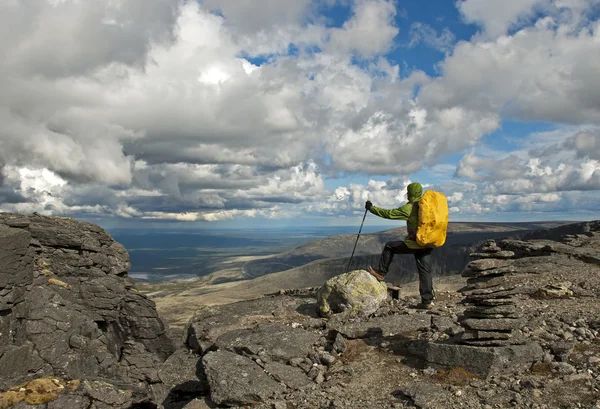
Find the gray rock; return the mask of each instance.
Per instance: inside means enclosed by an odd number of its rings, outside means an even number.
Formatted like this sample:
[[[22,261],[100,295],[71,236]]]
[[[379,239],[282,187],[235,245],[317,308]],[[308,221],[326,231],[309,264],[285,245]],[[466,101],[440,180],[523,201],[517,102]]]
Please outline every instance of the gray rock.
[[[468,340],[506,340],[510,338],[511,334],[510,332],[490,331],[480,331],[474,330],[476,331],[466,331],[460,334],[459,339],[463,341]]]
[[[489,307],[507,305],[514,305],[514,300],[511,298],[485,298],[481,299],[477,299],[466,301],[476,305],[479,306]]]
[[[220,336],[217,340],[215,344],[218,348],[232,352],[249,354],[249,355],[280,362],[285,363],[289,362],[292,358],[306,357],[312,350],[314,344],[320,339],[320,334],[316,334],[299,328],[295,328],[281,324],[260,324],[252,329],[245,329],[230,331]]]
[[[373,318],[367,321],[353,322],[331,320],[327,325],[328,329],[336,331],[351,339],[372,337],[373,336],[384,336],[384,337],[403,334],[410,335],[416,331],[430,328],[432,320],[431,315],[417,314],[419,315],[397,315],[386,317],[379,317]]]
[[[515,257],[515,253],[512,251],[497,251],[490,253],[486,252],[476,253],[471,253],[470,255],[471,259],[487,259],[491,258],[502,259],[511,259]]]
[[[99,226],[61,217],[25,216],[0,213],[0,334],[0,385],[10,386],[21,383],[35,376],[61,376],[69,379],[102,378],[125,389],[143,390],[150,396],[154,384],[160,382],[157,377],[158,366],[173,352],[174,346],[166,331],[165,325],[157,314],[154,303],[134,290],[127,274],[130,264],[127,251]]]
[[[481,259],[479,260],[474,260],[468,263],[467,268],[468,268],[474,271],[482,271],[498,269],[512,266],[515,262],[511,260],[489,259]]]
[[[518,274],[514,274],[495,276],[487,276],[467,279],[467,284],[469,289],[479,289],[493,287],[504,284],[509,283],[516,283],[527,280],[530,276],[523,274]]]
[[[476,270],[468,267],[463,271],[461,275],[467,278],[486,278],[498,276],[514,274],[519,270],[513,265],[508,266],[486,270]],[[490,261],[488,260],[475,260],[478,261]]]
[[[343,312],[350,315],[368,315],[374,313],[388,297],[387,287],[385,283],[381,283],[365,270],[356,270],[351,272],[342,274],[327,280],[323,286],[317,291],[317,306],[319,314],[324,315],[329,315]]]
[[[480,305],[467,307],[465,310],[465,315],[467,316],[471,313],[475,315],[483,316],[490,315],[513,315],[518,313],[518,310],[514,304],[503,304],[505,305],[489,306],[484,306]]]
[[[164,402],[168,395],[190,394],[199,395],[209,392],[208,382],[204,373],[201,362],[201,357],[190,351],[184,349],[180,349],[170,356],[165,362],[160,365],[158,372],[158,376],[162,383],[161,390],[155,393],[155,400],[158,402]]]
[[[345,340],[342,334],[336,332],[336,336],[334,342],[332,346],[332,350],[336,353],[343,353],[346,351],[347,347]]]
[[[501,331],[517,329],[523,326],[527,322],[523,319],[512,319],[508,318],[494,319],[480,319],[468,318],[461,322],[464,327],[470,329],[476,330],[491,331]]]
[[[506,283],[500,284],[483,288],[478,288],[470,289],[472,288],[461,289],[461,292],[464,296],[491,295],[493,299],[493,295],[501,292],[505,294],[508,291],[517,288],[518,283],[512,282],[508,282]]]
[[[190,320],[183,332],[183,343],[191,349],[201,354],[209,350],[214,344],[219,336],[232,330],[252,327],[262,319],[273,319],[275,313],[279,311],[294,311],[306,304],[304,300],[288,296],[270,296],[252,300],[244,301],[223,305],[201,307]],[[247,316],[252,316],[256,320],[248,321]]]
[[[308,377],[302,369],[292,366],[275,362],[265,364],[264,370],[276,380],[276,381],[284,383],[289,388],[295,390],[301,390],[307,388],[313,384],[312,380]]]
[[[497,298],[505,298],[510,297],[516,295],[522,294],[526,295],[535,293],[538,289],[536,287],[523,285],[524,286],[518,286],[515,288],[508,290],[499,291],[487,294],[472,295],[468,295],[465,299],[466,302],[473,302]]]
[[[23,286],[31,283],[33,279],[33,253],[29,251],[29,244],[32,236],[26,231],[5,226],[0,223],[0,289],[10,289],[16,286]]]
[[[557,372],[562,375],[568,375],[573,374],[577,372],[576,368],[572,365],[566,362],[554,362],[553,361],[552,366],[553,371]]]
[[[543,356],[543,351],[540,345],[536,343],[499,347],[482,347],[463,345],[457,345],[437,343],[429,343],[425,348],[425,360],[435,368],[444,368],[461,367],[484,378],[503,373],[512,373],[531,368],[532,364],[541,360]]]
[[[230,406],[255,404],[276,396],[284,391],[286,388],[266,374],[263,369],[250,359],[228,351],[207,352],[202,359],[203,366],[210,386],[211,399],[217,404]]]

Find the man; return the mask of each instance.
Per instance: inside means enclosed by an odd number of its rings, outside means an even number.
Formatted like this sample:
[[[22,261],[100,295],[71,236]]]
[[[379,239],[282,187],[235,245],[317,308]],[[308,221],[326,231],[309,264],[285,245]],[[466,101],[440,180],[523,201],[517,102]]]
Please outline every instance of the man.
[[[431,257],[432,249],[422,247],[416,243],[416,237],[418,222],[418,203],[423,193],[422,186],[416,182],[408,185],[407,189],[408,203],[398,208],[389,210],[373,206],[370,201],[366,201],[365,208],[373,214],[386,219],[407,220],[407,237],[402,241],[395,241],[387,242],[382,253],[377,270],[370,266],[368,271],[380,281],[384,280],[395,254],[413,254],[416,261],[419,278],[419,286],[421,302],[417,307],[427,309],[432,309],[434,296],[433,289],[433,285],[431,273]]]

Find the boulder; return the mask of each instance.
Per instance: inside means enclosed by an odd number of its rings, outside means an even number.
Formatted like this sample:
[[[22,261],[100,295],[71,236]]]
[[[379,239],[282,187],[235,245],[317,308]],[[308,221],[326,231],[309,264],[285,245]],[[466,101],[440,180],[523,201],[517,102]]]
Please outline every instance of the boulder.
[[[0,388],[5,389],[33,379],[52,376],[68,379],[104,379],[109,383],[134,391],[136,398],[145,399],[152,395],[152,386],[159,382],[158,367],[174,350],[174,345],[152,301],[137,292],[127,274],[130,264],[126,250],[101,228],[95,225],[62,217],[27,216],[0,213]]]
[[[269,296],[254,300],[243,301],[230,304],[202,307],[190,320],[184,330],[182,341],[187,347],[200,354],[205,353],[213,347],[216,341],[222,334],[236,329],[253,328],[256,324],[267,321],[271,322],[277,317],[285,321],[286,315],[292,312],[294,319],[305,323],[309,326],[310,317],[299,317],[295,310],[307,307],[305,298],[297,298],[284,295],[282,296]],[[314,301],[311,308],[314,312]]]
[[[382,303],[388,299],[387,286],[383,283],[374,278],[371,274],[364,270],[356,270],[351,272],[339,275],[328,280],[317,292],[317,303],[318,313],[322,315],[327,315],[341,313],[343,312],[353,316],[358,315],[368,315],[374,313],[380,307]]]
[[[201,360],[210,386],[210,395],[212,400],[219,405],[234,406],[253,405],[278,395],[284,391],[285,387],[271,377],[257,364],[249,358],[227,351],[215,351],[207,353]]]
[[[448,368],[459,367],[485,378],[502,373],[512,373],[529,369],[534,362],[542,361],[543,351],[540,345],[536,343],[498,347],[484,347],[435,343],[430,343],[426,346],[425,359],[431,366],[438,368]]]
[[[272,324],[260,324],[254,328],[248,329],[233,330],[222,335],[216,341],[215,346],[220,349],[238,353],[243,353],[255,357],[259,357],[264,361],[273,361],[285,363],[289,362],[292,358],[305,358],[313,348],[313,346],[319,339],[321,335],[298,328],[295,328],[281,324],[274,323]]]

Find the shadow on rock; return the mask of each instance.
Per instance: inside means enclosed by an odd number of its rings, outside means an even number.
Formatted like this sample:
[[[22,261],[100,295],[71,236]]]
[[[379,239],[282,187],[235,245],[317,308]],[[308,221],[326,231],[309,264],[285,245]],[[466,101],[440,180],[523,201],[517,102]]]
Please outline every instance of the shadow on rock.
[[[165,409],[182,409],[192,401],[198,398],[205,398],[209,392],[202,361],[199,358],[195,364],[195,380],[190,380],[177,384],[173,387],[172,387],[162,404]],[[218,407],[209,402],[205,402],[208,407]],[[138,408],[142,409],[146,408]]]

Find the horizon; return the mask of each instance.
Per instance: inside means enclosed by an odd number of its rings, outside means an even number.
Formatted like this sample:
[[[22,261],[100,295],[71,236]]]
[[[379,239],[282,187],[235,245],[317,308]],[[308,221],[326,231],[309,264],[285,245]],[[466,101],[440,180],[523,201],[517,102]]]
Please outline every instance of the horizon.
[[[379,207],[394,208],[404,203],[406,186],[415,180],[448,196],[451,222],[504,223],[600,220],[600,4],[600,0],[535,0],[504,2],[493,0],[432,0],[426,3],[401,0],[121,0],[101,2],[41,0],[37,2],[1,2],[0,23],[4,29],[0,47],[5,57],[0,64],[0,121],[0,211],[66,216],[114,228],[251,229],[360,226],[366,199]],[[365,222],[369,229],[397,224],[371,215]]]

